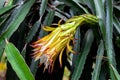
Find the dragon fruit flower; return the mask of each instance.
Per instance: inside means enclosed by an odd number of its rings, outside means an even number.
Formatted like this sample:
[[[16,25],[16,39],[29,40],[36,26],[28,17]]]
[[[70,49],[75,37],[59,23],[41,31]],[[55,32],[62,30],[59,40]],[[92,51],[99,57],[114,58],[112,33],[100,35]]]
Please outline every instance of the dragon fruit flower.
[[[67,53],[65,54],[69,55],[69,53],[76,53],[73,49],[72,51],[72,46],[70,45],[71,41],[74,41],[74,37],[77,27],[83,24],[87,23],[94,24],[98,22],[98,20],[95,16],[88,14],[83,14],[85,15],[76,16],[72,18],[67,20],[66,23],[62,24],[61,26],[59,21],[58,23],[58,27],[55,28],[47,26],[42,28],[47,31],[51,31],[51,33],[40,39],[33,43],[32,46],[34,49],[33,48],[34,54],[33,52],[33,57],[35,60],[35,61],[40,59],[40,64],[44,64],[45,66],[44,70],[45,69],[49,69],[48,70],[52,71],[57,57],[59,57],[59,61],[61,66],[62,66],[62,56],[64,49],[67,49]]]

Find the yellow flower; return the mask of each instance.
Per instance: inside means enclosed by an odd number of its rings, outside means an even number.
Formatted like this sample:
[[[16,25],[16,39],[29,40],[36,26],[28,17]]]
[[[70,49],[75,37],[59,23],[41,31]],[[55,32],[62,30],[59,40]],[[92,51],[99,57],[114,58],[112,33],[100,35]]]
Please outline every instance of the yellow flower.
[[[7,66],[6,56],[4,52],[0,61],[0,79],[4,79],[6,74]]]
[[[7,68],[7,67],[6,63],[0,62],[0,72],[6,70]]]
[[[35,60],[41,59],[40,60],[40,64],[44,64],[45,65],[45,69],[49,69],[51,71],[53,70],[54,64],[57,57],[59,56],[59,60],[61,67],[62,65],[62,55],[65,48],[67,49],[67,56],[69,52],[74,53],[76,52],[72,50],[72,45],[71,47],[70,42],[74,40],[74,37],[77,27],[81,25],[86,23],[90,23],[92,24],[97,22],[98,20],[95,16],[88,14],[86,15],[76,16],[68,20],[67,20],[65,24],[60,25],[60,22],[58,22],[58,27],[56,28],[54,28],[47,26],[42,28],[47,31],[52,31],[51,33],[44,37],[33,43],[32,46],[34,49],[33,58],[35,58]]]

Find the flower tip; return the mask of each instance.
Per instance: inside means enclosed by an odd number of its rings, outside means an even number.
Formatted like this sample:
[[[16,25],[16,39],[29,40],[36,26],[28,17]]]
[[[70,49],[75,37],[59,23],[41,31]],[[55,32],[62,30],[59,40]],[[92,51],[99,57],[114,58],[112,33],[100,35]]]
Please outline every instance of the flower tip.
[[[31,46],[29,47],[33,47],[34,49],[34,44],[33,43],[29,45]]]
[[[60,68],[62,68],[62,63],[60,63]]]

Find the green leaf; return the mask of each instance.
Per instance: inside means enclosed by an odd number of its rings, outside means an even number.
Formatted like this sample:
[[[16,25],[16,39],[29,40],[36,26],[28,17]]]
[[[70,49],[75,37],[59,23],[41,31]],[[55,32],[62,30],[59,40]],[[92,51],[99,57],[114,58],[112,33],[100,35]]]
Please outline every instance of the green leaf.
[[[78,39],[74,42],[77,44],[74,44],[74,51],[76,51],[79,55],[80,53],[80,44],[81,36],[80,31],[80,27],[78,27],[75,35],[75,39]],[[76,55],[73,55],[72,62],[72,69],[71,67],[72,71],[74,71],[76,64],[75,65],[77,58],[80,56]]]
[[[95,9],[94,0],[82,0],[81,4],[82,2],[82,4],[86,4],[91,10],[94,14],[95,13]],[[80,0],[78,0],[78,1],[79,1]]]
[[[99,80],[99,78],[101,67],[101,63],[103,58],[104,52],[104,45],[102,40],[101,39],[100,45],[99,45],[97,53],[95,66],[92,74],[92,80]]]
[[[39,65],[39,61],[40,60],[36,61],[33,59],[32,59],[30,67],[30,69],[33,75],[35,76],[39,66],[37,65]]]
[[[106,80],[106,74],[108,74],[104,71],[106,70],[101,67],[105,67],[104,66],[100,67],[103,69],[101,69],[100,73],[99,80]],[[107,66],[107,68],[108,68],[108,67]]]
[[[44,23],[44,25],[46,25],[50,26],[53,20],[55,12],[54,14],[54,11],[50,11],[45,18]],[[41,29],[39,35],[39,37],[42,37],[48,34],[48,32],[44,31],[46,30]]]
[[[55,12],[55,16],[56,16],[64,20],[65,22],[67,19],[67,17],[57,12]]]
[[[13,4],[13,0],[9,0],[5,1],[8,3],[4,6],[9,6]]]
[[[80,13],[79,14],[85,13],[84,12],[83,8],[82,10],[80,6],[76,4],[73,0],[59,0],[63,2],[64,2],[64,3],[72,8],[74,14]]]
[[[115,27],[119,34],[120,34],[120,23],[116,17],[114,15],[113,22],[113,23]]]
[[[0,8],[2,8],[4,6],[5,0],[0,0]]]
[[[5,45],[4,39],[8,38],[6,39],[10,38],[13,33],[17,30],[19,26],[22,22],[26,16],[34,2],[34,0],[29,0],[29,1],[21,6],[22,7],[17,8],[18,11],[14,10],[16,11],[16,15],[15,13],[13,18],[12,16],[12,19],[10,23],[7,27],[8,27],[6,31],[0,36],[0,45],[3,45],[1,46],[0,47],[0,57],[2,53]]]
[[[83,50],[78,57],[78,59],[76,61],[76,66],[72,76],[71,80],[79,80],[80,77],[83,70],[86,59],[89,52],[94,38],[92,30],[88,30],[83,41],[84,41],[83,44],[82,48]]]
[[[111,68],[114,73],[115,79],[116,80],[120,80],[120,75],[117,70],[112,66],[114,65],[110,65]]]
[[[112,0],[110,0],[105,3],[107,4],[106,8],[107,12],[106,10],[107,13],[106,18],[106,37],[105,44],[107,52],[107,54],[109,61],[110,64],[114,64],[115,67],[114,60],[114,58],[113,51],[114,53],[113,48],[113,40],[112,42],[113,34],[113,14],[112,13],[113,9],[112,4]]]
[[[29,32],[27,37],[26,38],[26,42],[29,43],[33,38],[38,30],[39,26],[40,28],[40,23],[42,22],[37,21],[34,25]],[[30,69],[34,76],[35,76],[38,68],[38,62],[40,61],[34,61],[36,60],[32,59],[30,67]]]
[[[42,0],[40,6],[40,10],[39,14],[42,16],[44,14],[48,1],[49,0]]]
[[[43,21],[44,26],[47,26],[45,25],[50,26],[53,20],[55,13],[56,12],[52,10],[51,9],[45,18],[44,23]]]
[[[115,52],[114,54],[113,43],[112,39],[113,37],[113,5],[112,7],[113,1],[111,0],[107,1],[106,2],[106,32],[105,45],[108,59],[109,64],[111,64],[115,66],[116,66],[115,58],[115,54],[114,56]],[[112,71],[110,67],[110,74],[111,80],[115,80],[115,76],[114,76]]]
[[[80,45],[77,45],[81,43],[80,42],[81,38],[80,40],[81,36],[80,31],[80,27],[78,27],[75,35],[75,39],[78,39],[74,42],[76,42],[76,44],[74,44],[74,49],[76,52],[80,52]]]
[[[32,27],[29,32],[26,38],[26,42],[28,43],[32,40],[39,28],[40,24],[40,22],[38,20]]]
[[[104,3],[102,3],[102,0],[97,0],[99,1],[95,0],[94,1],[95,7],[97,16],[99,17],[97,18],[103,19],[101,20],[106,21],[104,20],[105,18],[105,14],[104,7]]]
[[[0,20],[0,28],[1,30],[1,25],[7,20],[10,15],[11,14],[7,14],[7,15],[4,16],[6,17],[1,17]]]
[[[11,43],[7,42],[5,49],[5,51],[7,58],[13,69],[16,73],[20,79],[21,80],[34,80],[34,78],[31,72],[30,71],[29,67],[28,67],[23,58],[20,54],[20,53],[16,47]]]
[[[0,41],[4,39],[5,38],[10,38],[11,35],[16,31],[20,24],[24,19],[29,11],[31,7],[34,2],[34,0],[31,0],[27,2],[27,3],[22,6],[18,12],[18,14],[17,12],[14,18],[8,26],[8,28],[0,37]]]
[[[88,14],[89,14],[88,10],[80,4],[77,2],[79,1],[73,0],[81,9],[83,9],[84,12]]]
[[[83,0],[72,0],[77,2],[79,3],[84,4],[85,4]]]
[[[96,14],[99,19],[99,23],[101,32],[104,39],[105,39],[105,15],[104,6],[104,2],[103,4],[101,0],[94,0],[95,7],[96,11]]]
[[[27,37],[26,38],[26,42],[29,43],[32,39],[37,31],[38,31],[41,21],[39,19],[39,22],[38,20],[30,30]],[[54,17],[55,12],[54,11],[50,11],[45,18],[44,23],[43,21],[44,25],[49,25],[47,26],[51,25],[52,22]]]
[[[0,15],[1,15],[8,11],[16,6],[17,5],[9,5],[11,6],[4,7],[0,9]]]
[[[114,7],[120,11],[120,5],[114,5]]]

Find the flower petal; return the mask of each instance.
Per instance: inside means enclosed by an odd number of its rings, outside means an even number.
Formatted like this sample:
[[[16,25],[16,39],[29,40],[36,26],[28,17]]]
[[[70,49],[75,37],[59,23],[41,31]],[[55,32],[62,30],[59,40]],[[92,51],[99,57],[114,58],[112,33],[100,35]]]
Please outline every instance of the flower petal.
[[[51,27],[47,26],[43,27],[42,28],[46,31],[52,31],[56,29],[56,28]]]
[[[67,44],[67,48],[69,52],[70,50],[70,52],[75,54],[76,53],[73,49],[72,51],[72,46],[69,45],[69,41]]]
[[[62,55],[65,48],[63,48],[60,53],[59,57],[60,67],[62,67]]]

